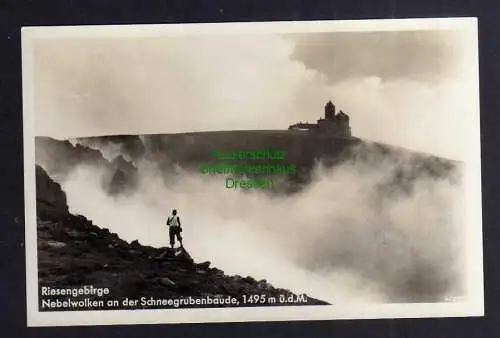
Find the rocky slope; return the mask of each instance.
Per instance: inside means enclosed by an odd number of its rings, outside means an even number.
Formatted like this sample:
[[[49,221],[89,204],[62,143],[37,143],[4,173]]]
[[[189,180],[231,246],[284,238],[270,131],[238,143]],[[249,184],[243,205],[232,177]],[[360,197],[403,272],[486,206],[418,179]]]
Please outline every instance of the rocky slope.
[[[172,250],[168,248],[156,248],[142,245],[136,241],[129,243],[120,239],[117,235],[95,225],[83,216],[69,214],[65,194],[60,185],[52,180],[42,167],[36,166],[37,217],[39,282],[40,290],[47,287],[63,289],[70,288],[79,288],[86,285],[96,288],[109,288],[110,294],[101,299],[111,299],[119,301],[118,309],[124,308],[122,302],[125,298],[132,299],[151,299],[178,299],[182,297],[207,297],[221,299],[225,297],[232,297],[238,301],[240,306],[289,305],[297,305],[297,301],[303,305],[318,305],[327,303],[305,296],[295,295],[284,289],[275,288],[264,280],[256,281],[251,277],[227,276],[220,270],[211,266],[210,262],[195,263],[186,250]],[[51,295],[40,298],[40,309],[49,311],[53,308],[46,308],[47,301],[65,301],[69,296]],[[163,306],[153,305],[143,305],[139,302],[136,306],[125,308],[157,308]],[[259,295],[259,300],[248,301],[249,295]],[[72,309],[88,309],[88,303]],[[199,307],[217,305],[187,305]],[[110,308],[105,302],[103,308]],[[95,295],[88,299],[97,299]]]
[[[101,185],[104,191],[111,195],[116,195],[120,193],[129,191],[135,188],[138,182],[138,171],[131,160],[126,160],[122,155],[118,155],[111,161],[103,157],[102,151],[80,144],[73,144],[67,140],[58,140],[46,137],[37,137],[35,144],[36,164],[44,168],[53,177],[58,181],[62,181],[75,169],[80,166],[89,166],[102,171],[101,181]]]

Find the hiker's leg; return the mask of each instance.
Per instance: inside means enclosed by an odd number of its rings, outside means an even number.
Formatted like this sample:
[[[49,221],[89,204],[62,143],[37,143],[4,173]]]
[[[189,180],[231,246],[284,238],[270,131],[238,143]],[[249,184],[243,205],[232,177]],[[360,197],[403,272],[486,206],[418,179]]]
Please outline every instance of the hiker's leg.
[[[171,229],[173,228],[169,228],[169,232],[170,244],[173,249],[175,242],[175,234],[173,230]]]
[[[178,231],[176,232],[177,238],[177,239],[179,242],[181,247],[183,247],[182,241],[182,237],[180,231]]]

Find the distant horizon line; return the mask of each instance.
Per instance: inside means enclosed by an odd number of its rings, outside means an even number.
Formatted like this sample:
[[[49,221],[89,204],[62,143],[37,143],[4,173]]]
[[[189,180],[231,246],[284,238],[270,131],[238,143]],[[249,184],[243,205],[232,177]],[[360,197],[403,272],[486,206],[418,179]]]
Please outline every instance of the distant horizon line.
[[[46,137],[61,140],[79,139],[84,138],[89,138],[117,136],[135,136],[158,135],[169,135],[184,134],[207,133],[232,132],[242,131],[240,132],[278,132],[309,133],[309,130],[300,130],[278,129],[223,129],[217,130],[211,129],[213,130],[181,131],[183,132],[160,132],[138,133],[114,133],[94,135],[84,136],[58,137],[51,135],[35,135],[35,137]],[[358,138],[353,136],[350,138]],[[321,135],[327,135],[326,133]],[[334,136],[339,136],[337,135],[331,135]]]

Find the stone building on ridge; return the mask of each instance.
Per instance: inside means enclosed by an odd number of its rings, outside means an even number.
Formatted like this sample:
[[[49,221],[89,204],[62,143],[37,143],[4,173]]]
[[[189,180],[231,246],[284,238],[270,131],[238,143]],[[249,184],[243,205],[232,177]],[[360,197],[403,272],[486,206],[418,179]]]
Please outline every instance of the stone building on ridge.
[[[324,116],[317,120],[316,124],[300,122],[289,126],[288,130],[305,130],[313,132],[316,132],[345,137],[351,137],[351,129],[349,125],[349,116],[341,110],[336,114],[336,106],[330,101],[325,105],[324,112]]]

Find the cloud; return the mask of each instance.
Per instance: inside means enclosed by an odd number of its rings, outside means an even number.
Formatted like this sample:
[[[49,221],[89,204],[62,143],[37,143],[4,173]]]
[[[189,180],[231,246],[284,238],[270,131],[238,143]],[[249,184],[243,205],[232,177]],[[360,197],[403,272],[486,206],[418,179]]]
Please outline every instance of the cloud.
[[[35,49],[35,110],[36,134],[61,138],[118,134],[176,133],[209,130],[260,129],[286,129],[289,125],[299,121],[313,122],[323,114],[324,103],[331,99],[351,116],[353,136],[462,160],[467,130],[476,102],[474,83],[462,73],[453,74],[452,70],[471,68],[453,67],[454,63],[460,64],[461,48],[468,48],[470,40],[464,39],[458,49],[451,32],[393,32],[381,33],[306,34],[291,37],[267,34],[232,36],[228,35],[178,38],[173,37],[46,39],[37,41]]]
[[[38,135],[58,135],[62,137],[86,136],[115,133],[148,133],[232,129],[284,128],[300,116],[301,110],[308,104],[318,100],[317,91],[311,96],[309,87],[319,87],[316,72],[306,70],[301,63],[288,61],[293,46],[280,36],[268,36],[191,38],[187,40],[178,38],[124,39],[105,39],[54,41],[44,41],[38,46],[36,54],[36,100],[37,112],[36,129]]]
[[[301,35],[288,35],[296,43],[292,59],[302,61],[307,68],[316,70],[326,75],[329,81],[334,84],[351,78],[377,77],[384,81],[392,81],[397,79],[431,81],[439,81],[454,74],[457,66],[456,48],[460,46],[458,32],[450,30],[443,31],[399,31],[323,33],[305,36]]]
[[[475,110],[475,101],[471,97],[475,91],[469,82],[460,80],[452,81],[443,81],[432,84],[411,80],[402,79],[383,83],[378,77],[368,77],[363,79],[352,79],[343,81],[332,86],[332,91],[335,95],[337,105],[350,115],[352,128],[355,135],[366,139],[379,141],[406,148],[438,155],[453,159],[464,160],[466,155],[465,150],[469,141],[470,131],[469,118]]]
[[[409,164],[409,158],[402,157],[395,161],[388,159],[382,161],[370,150],[361,159],[332,168],[316,167],[312,184],[299,193],[286,196],[271,196],[255,191],[225,189],[223,176],[212,177],[194,173],[180,168],[174,173],[169,173],[166,185],[154,163],[139,162],[140,185],[134,193],[111,197],[103,192],[99,184],[99,170],[90,166],[78,166],[61,184],[67,194],[70,211],[84,215],[98,225],[106,227],[128,241],[138,239],[140,243],[161,247],[168,245],[168,233],[164,221],[173,207],[179,210],[183,225],[184,244],[197,261],[209,260],[228,274],[250,275],[257,279],[265,278],[276,286],[288,288],[335,303],[403,301],[412,300],[437,301],[448,295],[455,295],[461,292],[463,239],[461,230],[459,187],[446,178],[438,180],[427,178],[417,179],[411,191],[407,192],[380,189],[380,185],[392,179],[396,169]]]

